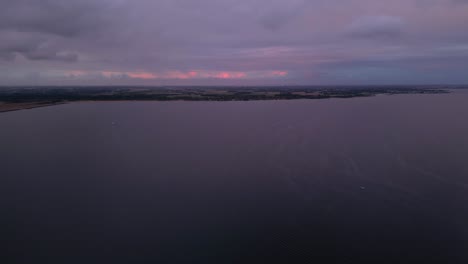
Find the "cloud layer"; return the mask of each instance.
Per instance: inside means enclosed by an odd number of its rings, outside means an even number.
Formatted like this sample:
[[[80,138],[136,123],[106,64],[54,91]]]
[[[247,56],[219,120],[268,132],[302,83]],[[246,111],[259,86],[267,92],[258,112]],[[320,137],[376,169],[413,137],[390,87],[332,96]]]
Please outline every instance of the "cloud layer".
[[[68,0],[0,0],[0,85],[94,84],[205,85],[367,84],[468,83],[468,0],[395,0],[390,2],[365,0],[179,0]]]

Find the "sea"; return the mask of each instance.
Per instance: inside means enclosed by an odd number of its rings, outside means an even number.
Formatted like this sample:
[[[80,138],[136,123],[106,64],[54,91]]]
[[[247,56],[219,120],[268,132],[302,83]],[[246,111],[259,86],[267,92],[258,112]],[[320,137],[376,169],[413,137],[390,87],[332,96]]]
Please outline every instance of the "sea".
[[[468,90],[454,90],[447,94],[382,95],[344,99],[225,102],[80,102],[0,114],[0,263],[106,264],[119,263],[344,263],[468,263]]]

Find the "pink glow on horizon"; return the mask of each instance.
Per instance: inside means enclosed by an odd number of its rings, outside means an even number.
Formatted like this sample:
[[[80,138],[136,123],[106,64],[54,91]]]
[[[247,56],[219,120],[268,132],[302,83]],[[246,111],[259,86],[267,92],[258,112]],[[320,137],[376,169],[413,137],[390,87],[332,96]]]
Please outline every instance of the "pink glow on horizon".
[[[237,71],[211,71],[201,70],[179,71],[168,71],[157,73],[158,72],[138,71],[101,71],[97,72],[93,71],[71,70],[63,73],[68,77],[78,77],[83,78],[98,75],[111,79],[116,78],[125,78],[146,80],[165,79],[177,79],[181,80],[194,79],[220,79],[224,80],[235,79],[247,79],[270,78],[284,77],[288,75],[288,71],[281,71],[277,70],[273,71],[253,71],[249,72]]]
[[[186,72],[176,71],[166,72],[158,75],[160,79],[201,79],[205,78],[224,79],[238,79],[247,78],[248,74],[244,72],[229,72],[221,71],[223,72],[215,71],[193,70]]]
[[[159,77],[158,76],[152,73],[148,72],[126,72],[106,71],[101,71],[100,74],[105,77],[108,78],[122,77],[126,76],[135,79],[156,79]]]
[[[152,73],[146,72],[128,72],[125,74],[132,78],[137,79],[157,79],[158,77],[158,76]]]
[[[66,71],[66,75],[70,77],[79,77],[84,76],[88,73],[86,71],[76,70],[69,70],[71,71]]]
[[[161,79],[190,79],[199,77],[199,73],[196,71],[183,72],[177,71],[170,71],[172,72],[167,72],[161,75],[160,76]]]
[[[288,72],[286,71],[273,71],[272,74],[274,76],[280,77],[284,77],[288,75]]]
[[[244,72],[220,72],[213,75],[213,78],[224,79],[240,79],[248,77],[246,76],[248,75]]]
[[[100,74],[107,78],[111,78],[119,76],[122,76],[123,73],[119,72],[107,71],[103,71],[99,73],[102,73]]]

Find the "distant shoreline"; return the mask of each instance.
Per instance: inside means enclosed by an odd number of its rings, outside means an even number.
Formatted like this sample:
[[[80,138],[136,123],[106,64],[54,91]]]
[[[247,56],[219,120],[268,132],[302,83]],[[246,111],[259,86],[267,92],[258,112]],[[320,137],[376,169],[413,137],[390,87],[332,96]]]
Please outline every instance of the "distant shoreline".
[[[70,102],[91,101],[100,101],[104,102],[115,101],[255,101],[278,100],[315,99],[322,99],[368,97],[378,95],[413,94],[437,94],[450,93],[449,89],[440,88],[408,87],[394,86],[396,87],[353,87],[343,88],[337,87],[333,88],[281,87],[233,87],[229,88],[175,87],[164,88],[160,87],[141,87],[133,88],[111,87],[67,87],[59,88],[55,87],[49,88],[44,87],[30,88],[9,88],[0,90],[0,113],[51,106]]]
[[[56,105],[64,104],[67,102],[40,102],[20,103],[4,102],[0,102],[0,113],[11,112],[15,111],[32,109],[51,106]]]

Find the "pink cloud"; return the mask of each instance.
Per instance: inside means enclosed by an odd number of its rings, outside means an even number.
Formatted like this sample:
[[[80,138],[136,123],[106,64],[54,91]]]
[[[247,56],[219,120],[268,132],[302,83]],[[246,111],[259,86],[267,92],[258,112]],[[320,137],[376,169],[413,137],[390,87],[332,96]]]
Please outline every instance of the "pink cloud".
[[[118,78],[125,78],[145,80],[166,79],[177,79],[181,80],[194,79],[221,79],[225,80],[232,79],[255,79],[284,77],[288,75],[288,71],[253,71],[249,72],[237,71],[211,71],[201,70],[179,71],[168,71],[156,73],[157,72],[139,71],[102,71],[96,72],[92,71],[73,70],[64,72],[64,76],[73,77],[88,78],[94,76],[102,76],[109,79]]]
[[[237,79],[246,78],[247,76],[248,75],[244,72],[218,72],[220,73],[216,73],[211,77],[215,78],[220,79]]]
[[[247,73],[243,72],[210,71],[197,70],[187,71],[189,72],[176,71],[164,72],[157,75],[159,79],[201,79],[205,78],[224,79],[241,79],[247,77]]]
[[[65,74],[66,76],[71,77],[79,77],[84,76],[88,73],[86,71],[76,70],[69,70],[71,71],[66,71]]]
[[[284,77],[288,75],[288,72],[286,71],[274,71],[270,73],[274,76],[280,77]]]
[[[125,73],[120,72],[108,71],[103,71],[99,73],[101,74],[101,75],[107,78],[112,78],[121,76]],[[92,73],[87,73],[90,74]]]
[[[126,72],[125,74],[130,77],[136,79],[157,79],[158,77],[158,76],[152,73],[146,72]]]
[[[158,77],[156,74],[149,72],[126,72],[108,71],[101,71],[100,74],[105,77],[108,78],[124,77],[125,76],[135,79],[158,79]]]
[[[196,78],[199,76],[199,72],[195,71],[184,72],[176,71],[170,71],[172,72],[167,72],[160,75],[158,76],[162,79],[189,79]]]

